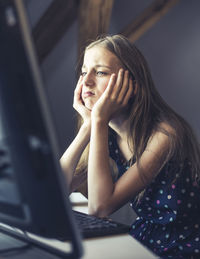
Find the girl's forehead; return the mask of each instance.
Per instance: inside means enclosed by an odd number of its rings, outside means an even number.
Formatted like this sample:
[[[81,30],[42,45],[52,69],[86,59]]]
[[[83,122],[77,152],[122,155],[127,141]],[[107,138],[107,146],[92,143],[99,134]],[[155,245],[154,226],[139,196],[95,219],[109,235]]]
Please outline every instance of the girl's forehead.
[[[98,63],[106,64],[110,66],[116,66],[122,65],[120,61],[116,55],[110,51],[105,48],[106,47],[95,46],[94,47],[87,49],[85,52],[83,66],[89,64],[100,64]]]

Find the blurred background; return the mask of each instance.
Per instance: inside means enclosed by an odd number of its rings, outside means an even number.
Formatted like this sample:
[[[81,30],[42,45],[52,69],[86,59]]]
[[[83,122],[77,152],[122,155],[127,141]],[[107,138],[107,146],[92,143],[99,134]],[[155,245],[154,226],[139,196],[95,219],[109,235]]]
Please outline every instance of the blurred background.
[[[200,138],[200,59],[200,0],[158,0],[154,1],[150,0],[44,0],[40,1],[30,0],[24,0],[32,29],[43,77],[45,82],[45,86],[49,99],[54,121],[58,135],[60,154],[61,155],[70,143],[75,135],[75,126],[76,116],[72,106],[74,89],[76,85],[76,76],[75,69],[78,57],[87,40],[95,38],[100,33],[105,33],[114,34],[121,33],[127,36],[143,53],[149,64],[155,84],[163,98],[180,114],[190,123],[198,136]]]

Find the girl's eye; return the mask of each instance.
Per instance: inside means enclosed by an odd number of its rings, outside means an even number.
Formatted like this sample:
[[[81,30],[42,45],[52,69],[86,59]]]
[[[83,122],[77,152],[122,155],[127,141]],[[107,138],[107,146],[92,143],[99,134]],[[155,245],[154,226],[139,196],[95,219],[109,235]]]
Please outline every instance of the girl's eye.
[[[86,72],[81,72],[81,75],[84,76],[86,75]]]
[[[97,75],[103,76],[101,75],[107,75],[107,73],[102,71],[97,71]]]

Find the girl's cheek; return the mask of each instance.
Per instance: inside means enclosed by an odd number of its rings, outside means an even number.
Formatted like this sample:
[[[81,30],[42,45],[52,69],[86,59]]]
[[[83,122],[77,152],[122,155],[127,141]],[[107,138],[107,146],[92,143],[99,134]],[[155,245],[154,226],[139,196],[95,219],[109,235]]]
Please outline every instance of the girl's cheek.
[[[106,83],[105,82],[104,91],[105,91],[109,83],[110,79],[109,77],[109,81],[108,79]]]
[[[106,89],[107,87],[107,85],[105,85],[105,86],[101,88],[100,95],[102,95]]]

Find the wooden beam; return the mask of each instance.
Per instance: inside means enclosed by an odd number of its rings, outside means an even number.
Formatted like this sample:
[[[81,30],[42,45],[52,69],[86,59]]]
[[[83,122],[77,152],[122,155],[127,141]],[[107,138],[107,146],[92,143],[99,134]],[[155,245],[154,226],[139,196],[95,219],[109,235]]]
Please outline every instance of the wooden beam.
[[[85,47],[89,41],[96,39],[98,35],[102,34],[107,33],[110,21],[111,11],[112,13],[112,8],[114,0],[80,0],[79,11],[79,36],[78,51],[79,55]]]
[[[135,19],[119,33],[127,37],[133,43],[137,40],[149,29],[164,15],[176,4],[180,1],[178,0],[156,0],[147,8]]]
[[[50,5],[33,30],[33,37],[35,41],[37,53],[38,51],[39,61],[42,62],[45,58],[51,51],[56,44],[62,37],[67,30],[77,17],[78,5],[78,0],[54,0]]]

